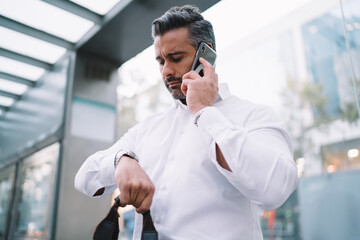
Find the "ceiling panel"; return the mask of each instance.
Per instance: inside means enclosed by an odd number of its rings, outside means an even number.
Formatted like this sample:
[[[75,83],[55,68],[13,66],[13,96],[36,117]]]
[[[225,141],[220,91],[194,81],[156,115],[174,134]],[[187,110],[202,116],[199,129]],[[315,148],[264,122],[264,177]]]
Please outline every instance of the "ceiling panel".
[[[131,0],[103,0],[99,6],[100,1],[86,1],[76,0],[72,1],[62,0],[63,1],[37,0],[0,0],[0,97],[12,99],[7,101],[7,103],[12,102],[5,107],[0,105],[0,121],[5,119],[7,114],[19,100],[23,100],[20,96],[32,91],[39,79],[53,70],[53,66],[69,51],[74,51],[94,35],[104,25],[124,7]]]

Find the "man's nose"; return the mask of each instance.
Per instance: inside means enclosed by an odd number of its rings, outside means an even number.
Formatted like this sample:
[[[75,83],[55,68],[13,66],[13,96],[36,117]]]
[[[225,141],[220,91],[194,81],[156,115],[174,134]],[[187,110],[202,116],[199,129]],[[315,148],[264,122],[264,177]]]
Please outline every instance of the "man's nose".
[[[165,63],[164,64],[164,65],[162,69],[162,76],[166,78],[170,76],[173,76],[175,74],[174,69],[172,65],[173,64]]]

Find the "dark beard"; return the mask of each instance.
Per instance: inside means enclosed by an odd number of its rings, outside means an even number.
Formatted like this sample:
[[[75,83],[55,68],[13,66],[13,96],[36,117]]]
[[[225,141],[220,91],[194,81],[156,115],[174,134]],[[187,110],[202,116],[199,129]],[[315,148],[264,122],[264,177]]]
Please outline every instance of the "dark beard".
[[[181,87],[169,87],[168,83],[175,81],[181,83],[182,83],[182,78],[180,77],[176,77],[172,76],[168,78],[166,78],[165,83],[165,85],[166,87],[173,97],[175,99],[179,100],[185,104],[186,103],[185,98],[186,100],[186,97],[181,90]]]

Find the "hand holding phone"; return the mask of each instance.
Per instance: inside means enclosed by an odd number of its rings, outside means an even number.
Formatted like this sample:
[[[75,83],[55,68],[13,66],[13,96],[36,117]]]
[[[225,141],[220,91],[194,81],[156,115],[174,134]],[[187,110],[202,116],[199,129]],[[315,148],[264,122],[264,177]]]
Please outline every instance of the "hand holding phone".
[[[217,56],[215,51],[207,44],[203,42],[201,42],[197,50],[195,58],[192,66],[192,70],[196,71],[200,76],[203,76],[203,71],[204,67],[199,61],[200,58],[204,58],[206,60],[213,66],[215,65],[216,57]]]
[[[216,73],[213,68],[215,63],[216,58],[216,54],[214,50],[212,50],[210,46],[204,43],[201,43],[196,53],[192,68],[195,71],[190,71],[183,76],[183,81],[181,87],[182,91],[186,97],[186,102],[191,112],[195,114],[200,110],[208,106],[212,106],[215,102],[218,97],[217,95],[218,91],[218,78]]]

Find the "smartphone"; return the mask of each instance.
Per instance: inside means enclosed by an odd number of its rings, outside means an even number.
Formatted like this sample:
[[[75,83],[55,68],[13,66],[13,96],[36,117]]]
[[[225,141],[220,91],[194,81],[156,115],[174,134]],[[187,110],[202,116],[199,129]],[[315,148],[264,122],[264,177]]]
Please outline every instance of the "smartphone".
[[[204,67],[203,66],[199,61],[200,57],[204,58],[206,60],[213,66],[215,65],[216,57],[217,56],[216,53],[210,46],[203,42],[201,42],[197,50],[195,58],[192,66],[192,70],[194,70],[201,76],[203,76],[203,71]]]

